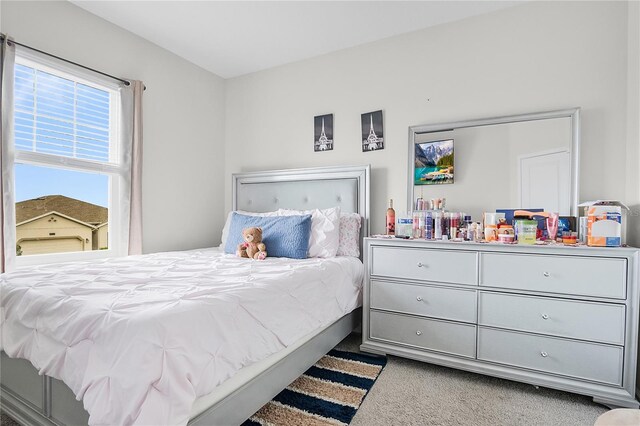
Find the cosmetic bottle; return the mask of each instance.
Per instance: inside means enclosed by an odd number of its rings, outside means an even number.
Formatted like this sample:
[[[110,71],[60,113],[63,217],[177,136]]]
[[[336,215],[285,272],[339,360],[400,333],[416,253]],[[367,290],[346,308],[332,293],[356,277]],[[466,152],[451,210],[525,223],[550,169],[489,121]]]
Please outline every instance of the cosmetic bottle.
[[[439,240],[443,239],[442,238],[443,233],[442,224],[442,216],[439,212],[434,212],[434,239]]]
[[[394,200],[390,199],[389,206],[386,213],[386,234],[389,235],[395,235],[395,211],[393,208],[393,201]]]
[[[457,213],[452,213],[454,212],[450,213],[449,226],[449,239],[453,239],[457,238],[459,229],[460,227],[460,223],[459,214]]]
[[[414,210],[412,217],[413,217],[412,228],[412,237],[415,238],[420,238],[420,220],[421,212],[415,211]]]
[[[474,241],[476,240],[477,226],[472,222],[468,224],[467,231],[467,236],[466,240],[469,241]]]
[[[442,213],[441,225],[442,229],[442,237],[446,236],[447,238],[445,239],[449,239],[450,221],[450,214],[447,212],[443,212],[445,213]]]
[[[465,215],[461,230],[461,237],[466,241],[470,241],[474,239],[470,236],[471,231],[471,216],[469,215]]]
[[[482,232],[482,225],[480,222],[476,222],[476,233],[475,238],[476,236],[476,242],[482,241],[484,238],[484,232]]]
[[[423,236],[426,240],[430,240],[433,239],[433,228],[434,224],[432,215],[431,211],[426,213],[425,222],[425,231],[423,235]]]

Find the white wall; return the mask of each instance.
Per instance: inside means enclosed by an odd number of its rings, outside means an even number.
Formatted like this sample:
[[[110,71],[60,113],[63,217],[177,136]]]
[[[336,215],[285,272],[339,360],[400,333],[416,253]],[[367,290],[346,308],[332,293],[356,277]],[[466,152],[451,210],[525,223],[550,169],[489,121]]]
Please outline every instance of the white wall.
[[[147,87],[144,97],[143,220],[144,231],[143,250],[147,252],[184,249],[211,246],[218,242],[224,219],[222,196],[224,198],[224,80],[133,34],[85,11],[68,2],[24,2],[2,1],[0,5],[1,30],[20,42],[116,76],[143,80]]]
[[[637,168],[637,136],[627,142],[628,127],[628,79],[638,78],[629,75],[628,48],[631,38],[628,26],[638,25],[628,17],[628,4],[624,2],[530,2],[512,8],[439,26],[236,78],[227,81],[225,173],[226,207],[230,207],[230,174],[237,171],[342,164],[372,164],[372,233],[383,232],[387,200],[393,197],[396,206],[406,206],[408,126],[556,109],[578,106],[583,107],[581,199],[611,198],[625,199],[626,194],[639,194],[638,175],[626,186],[624,177],[629,168]],[[360,113],[384,108],[385,150],[362,154],[360,146]],[[313,116],[334,112],[334,151],[313,153]],[[624,161],[627,152],[633,149],[636,161]]]
[[[627,166],[626,181],[640,183],[640,2],[634,1],[629,4],[628,25],[628,44],[627,49],[628,53],[627,96],[627,145],[626,162]],[[631,209],[629,220],[628,244],[640,247],[640,185],[627,185],[626,201]]]

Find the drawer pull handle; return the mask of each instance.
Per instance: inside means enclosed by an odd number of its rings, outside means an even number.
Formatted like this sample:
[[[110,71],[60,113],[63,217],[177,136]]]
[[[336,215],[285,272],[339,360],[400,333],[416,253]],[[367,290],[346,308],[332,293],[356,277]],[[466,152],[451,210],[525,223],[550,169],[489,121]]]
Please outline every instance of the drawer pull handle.
[[[416,335],[420,336],[422,333],[420,330],[417,330],[416,333]]]
[[[421,296],[417,296],[416,299],[416,300],[420,302],[421,301],[423,300]]]
[[[542,314],[541,317],[542,315],[542,319],[546,320],[549,319],[549,315],[547,314]]]
[[[550,273],[548,272],[543,272],[543,276],[546,277],[550,277]]]
[[[539,354],[543,357],[548,357],[548,353],[544,351],[543,351]]]
[[[425,267],[427,266],[422,263],[422,262],[418,262],[417,265],[417,267]]]

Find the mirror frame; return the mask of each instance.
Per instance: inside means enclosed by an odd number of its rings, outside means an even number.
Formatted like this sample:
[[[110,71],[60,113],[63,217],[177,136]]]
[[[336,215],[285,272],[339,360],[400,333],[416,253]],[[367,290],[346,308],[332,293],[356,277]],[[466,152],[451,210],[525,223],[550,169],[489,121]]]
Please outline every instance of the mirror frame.
[[[570,193],[570,215],[578,217],[579,181],[580,130],[580,107],[566,109],[506,116],[458,121],[435,124],[409,126],[408,183],[407,211],[411,213],[414,209],[415,186],[414,181],[415,151],[415,137],[420,134],[431,133],[453,130],[460,128],[478,127],[501,124],[560,118],[570,118],[572,139],[570,149],[571,166],[570,175],[571,184]]]

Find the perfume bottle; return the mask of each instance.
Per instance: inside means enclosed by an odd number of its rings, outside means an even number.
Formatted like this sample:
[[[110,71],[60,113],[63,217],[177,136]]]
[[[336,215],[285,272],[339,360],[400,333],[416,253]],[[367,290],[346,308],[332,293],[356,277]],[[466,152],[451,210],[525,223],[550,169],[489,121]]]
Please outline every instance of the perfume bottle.
[[[386,234],[389,235],[395,235],[395,211],[393,208],[393,200],[391,199],[390,198],[389,207],[387,210],[386,217]]]

